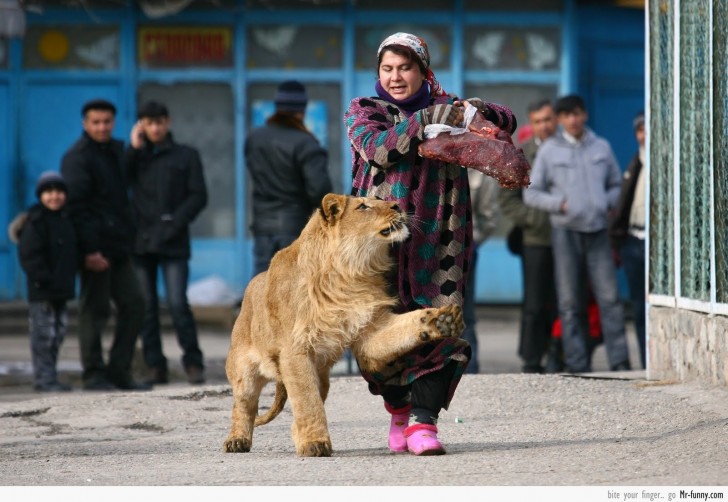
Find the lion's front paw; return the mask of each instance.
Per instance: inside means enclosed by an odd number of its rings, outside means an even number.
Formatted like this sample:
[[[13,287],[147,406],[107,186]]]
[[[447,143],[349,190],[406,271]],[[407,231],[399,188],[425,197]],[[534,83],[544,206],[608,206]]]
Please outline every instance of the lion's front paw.
[[[454,305],[450,305],[438,308],[428,309],[420,321],[428,328],[420,333],[420,340],[425,341],[441,338],[456,337],[460,336],[464,329],[464,325],[461,306]]]
[[[234,453],[249,452],[251,448],[251,443],[248,439],[242,438],[228,438],[224,443],[224,452],[229,453]]]
[[[298,455],[304,457],[330,457],[332,454],[332,446],[330,441],[314,441],[308,443],[302,444],[297,450]]]

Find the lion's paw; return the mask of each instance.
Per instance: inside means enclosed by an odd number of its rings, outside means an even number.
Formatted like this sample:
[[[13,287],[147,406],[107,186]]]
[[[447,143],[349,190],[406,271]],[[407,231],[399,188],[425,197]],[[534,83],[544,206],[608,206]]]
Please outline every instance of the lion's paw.
[[[297,450],[298,455],[304,457],[331,457],[333,449],[330,441],[313,441],[315,442],[306,443],[300,446]]]
[[[464,325],[461,307],[456,305],[449,305],[438,308],[427,309],[424,316],[421,318],[421,322],[426,325],[428,329],[420,333],[420,340],[425,341],[442,338],[455,337],[459,337],[464,329]]]
[[[228,438],[224,443],[224,452],[229,453],[242,453],[249,452],[251,448],[251,443],[248,439],[242,438]]]

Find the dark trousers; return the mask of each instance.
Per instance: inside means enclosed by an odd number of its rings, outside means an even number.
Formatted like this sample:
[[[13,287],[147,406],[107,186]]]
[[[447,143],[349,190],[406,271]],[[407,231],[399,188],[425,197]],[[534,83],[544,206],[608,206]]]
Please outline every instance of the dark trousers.
[[[199,347],[196,323],[187,299],[187,291],[189,272],[188,260],[183,258],[169,258],[155,254],[135,255],[134,263],[144,296],[146,306],[141,334],[145,364],[150,368],[154,368],[167,371],[167,360],[163,353],[159,315],[159,299],[157,286],[158,270],[162,271],[168,307],[176,333],[178,344],[183,349],[182,363],[185,368],[193,366],[203,368],[203,355]]]
[[[522,255],[523,297],[518,354],[523,362],[524,370],[540,371],[544,356],[547,352],[551,337],[552,327],[558,313],[552,248],[548,246],[532,246],[528,245],[523,248]]]
[[[282,234],[280,235],[256,235],[254,238],[254,247],[253,251],[254,257],[254,275],[267,270],[270,264],[272,258],[276,252],[290,245],[299,236],[292,234]]]
[[[84,269],[81,274],[81,289],[79,299],[79,338],[83,378],[86,382],[105,377],[114,384],[131,380],[131,367],[136,342],[142,323],[144,312],[144,300],[130,258],[113,259],[109,268],[102,272],[92,272]],[[108,358],[108,364],[104,363],[102,344],[102,331],[106,326],[111,313],[111,304],[112,300],[116,309],[116,323],[114,336]]]
[[[420,376],[409,386],[388,386],[383,395],[383,399],[394,409],[400,408],[409,403],[413,409],[425,409],[433,412],[435,418],[445,405],[451,384],[457,368],[457,363],[451,362],[439,370]]]
[[[59,351],[67,331],[67,309],[65,301],[50,302],[46,301],[30,301],[29,309],[30,343],[35,385],[42,386],[57,383],[57,360]]]
[[[622,247],[621,255],[629,290],[631,302],[634,310],[634,321],[640,355],[640,360],[643,368],[646,368],[646,336],[645,313],[646,298],[645,289],[645,241],[632,235],[628,235]]]

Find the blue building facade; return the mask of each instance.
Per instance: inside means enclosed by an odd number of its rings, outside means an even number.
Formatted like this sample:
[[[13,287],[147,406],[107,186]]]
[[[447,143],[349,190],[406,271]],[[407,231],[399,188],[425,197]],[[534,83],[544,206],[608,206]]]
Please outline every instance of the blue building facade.
[[[155,97],[170,107],[174,137],[201,150],[211,201],[193,227],[192,280],[218,275],[241,294],[252,274],[252,240],[248,230],[248,184],[242,151],[245,133],[268,116],[275,87],[284,79],[298,79],[307,85],[311,101],[306,121],[330,153],[330,171],[337,191],[349,193],[351,157],[342,118],[351,98],[374,93],[377,45],[388,33],[406,30],[420,35],[429,43],[433,69],[446,90],[464,97],[477,96],[512,107],[523,125],[527,122],[526,109],[531,101],[576,92],[586,97],[592,128],[611,142],[621,165],[625,167],[635,148],[630,119],[644,107],[644,9],[615,6],[610,2],[581,2],[574,0],[528,0],[508,3],[485,0],[400,0],[396,2],[341,0],[310,2],[295,0],[197,0],[163,11],[146,1],[93,0],[61,7],[38,0],[42,8],[27,11],[24,36],[0,40],[0,222],[6,223],[35,200],[33,184],[42,170],[57,170],[64,150],[82,133],[80,107],[88,98],[109,98],[118,108],[115,137],[127,140],[139,103]],[[507,252],[504,239],[510,224],[503,220],[496,235],[482,246],[478,269],[478,302],[517,303],[522,295],[519,260]],[[0,300],[21,298],[25,295],[15,247],[4,232],[0,234]]]

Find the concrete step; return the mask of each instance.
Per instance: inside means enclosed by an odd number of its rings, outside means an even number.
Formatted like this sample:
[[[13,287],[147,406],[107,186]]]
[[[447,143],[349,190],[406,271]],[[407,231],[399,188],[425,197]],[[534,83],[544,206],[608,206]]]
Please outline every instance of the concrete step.
[[[12,301],[0,301],[0,336],[27,333],[29,328],[28,323],[28,305],[26,301],[17,300]],[[199,327],[218,328],[224,330],[230,330],[237,315],[238,306],[192,306],[192,310]],[[75,300],[68,303],[69,325],[69,332],[73,332],[77,329],[78,311],[78,304]],[[163,331],[173,330],[172,321],[166,306],[160,306],[160,322]],[[113,312],[107,329],[113,329],[115,318]]]

